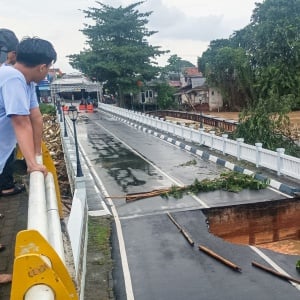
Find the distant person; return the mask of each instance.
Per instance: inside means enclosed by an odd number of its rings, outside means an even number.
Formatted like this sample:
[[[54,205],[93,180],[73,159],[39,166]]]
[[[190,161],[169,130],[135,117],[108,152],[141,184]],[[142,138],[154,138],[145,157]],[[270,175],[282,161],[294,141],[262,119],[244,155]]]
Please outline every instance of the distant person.
[[[23,191],[21,187],[17,186],[13,181],[9,184],[3,185],[2,179],[5,165],[7,161],[13,156],[14,149],[17,143],[26,161],[28,174],[34,171],[39,171],[46,175],[47,171],[45,166],[36,162],[36,156],[41,155],[41,148],[43,125],[43,121],[38,102],[35,90],[35,84],[45,78],[52,64],[56,61],[57,55],[51,43],[45,40],[38,38],[25,38],[20,43],[17,48],[16,62],[14,66],[2,66],[0,69],[0,130],[1,134],[0,145],[0,196],[14,195]]]

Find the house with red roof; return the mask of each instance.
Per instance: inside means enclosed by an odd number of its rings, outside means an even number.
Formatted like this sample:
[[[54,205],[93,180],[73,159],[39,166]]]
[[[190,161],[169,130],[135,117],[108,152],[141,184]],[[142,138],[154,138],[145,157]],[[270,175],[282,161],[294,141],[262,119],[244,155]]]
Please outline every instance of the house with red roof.
[[[207,86],[206,79],[201,72],[199,72],[197,67],[188,67],[183,69],[182,73],[180,78],[181,86],[178,90],[175,95],[180,104],[187,110],[202,111],[214,111],[218,110],[223,107],[223,102],[221,94],[217,89]]]

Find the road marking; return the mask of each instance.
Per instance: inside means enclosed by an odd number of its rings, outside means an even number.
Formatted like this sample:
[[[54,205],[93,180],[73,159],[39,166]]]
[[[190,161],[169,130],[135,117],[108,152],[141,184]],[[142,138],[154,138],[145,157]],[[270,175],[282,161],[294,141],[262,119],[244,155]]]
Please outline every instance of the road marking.
[[[130,272],[129,271],[129,267],[127,255],[126,251],[124,238],[123,234],[120,220],[115,206],[113,202],[109,197],[109,195],[105,187],[97,173],[93,167],[91,162],[85,152],[79,141],[78,143],[79,147],[86,164],[90,171],[93,177],[96,182],[96,184],[100,189],[104,196],[107,197],[107,203],[108,201],[113,216],[115,221],[116,229],[118,238],[120,253],[121,261],[123,272],[125,289],[127,297],[127,300],[134,300],[134,297]]]
[[[170,180],[176,184],[176,185],[183,186],[183,182],[182,184],[179,180],[176,180],[170,176],[151,162],[141,155],[122,140],[112,133],[99,123],[95,122],[96,124],[102,128],[116,139],[126,146],[129,149],[137,155],[143,159],[157,170],[167,177]],[[291,276],[287,273],[270,258],[266,255],[260,250],[257,247],[248,245],[255,252],[269,264],[277,271],[282,273],[288,276]],[[192,195],[191,195],[194,199],[206,208],[210,207],[203,201],[197,197]],[[281,192],[268,187],[270,189],[280,194],[282,194],[290,198],[290,196],[285,194]],[[292,282],[290,283],[297,288],[299,291],[300,289],[300,285]],[[115,207],[111,199],[109,201],[114,209],[117,216],[117,212]],[[128,263],[127,261],[127,265],[128,275],[130,279],[130,275],[128,267]],[[124,249],[125,254],[123,255],[126,255],[125,246],[124,244]],[[121,225],[118,226],[120,226],[120,230],[122,233]],[[118,221],[120,225],[120,220],[118,217]],[[107,192],[106,192],[108,197],[109,196]],[[124,239],[123,242],[124,243]]]
[[[248,246],[262,258],[278,272],[279,272],[287,276],[291,277],[291,275],[290,275],[279,266],[270,258],[261,251],[261,250],[254,246]],[[300,285],[291,281],[288,281],[299,290],[300,290]]]
[[[277,189],[270,186],[268,186],[267,189],[271,190],[288,198],[292,198],[294,197],[278,190]]]
[[[121,225],[119,216],[118,215],[116,208],[113,202],[109,196],[110,196],[100,178],[95,170],[87,156],[85,154],[84,158],[87,162],[88,168],[89,168],[96,183],[100,188],[107,200],[111,209],[111,211],[115,221],[116,228],[119,244],[120,253],[122,266],[124,277],[125,287],[127,298],[127,300],[134,300],[134,296],[132,286],[131,276],[129,270],[129,266],[127,256],[124,239]],[[83,150],[81,146],[81,151]]]

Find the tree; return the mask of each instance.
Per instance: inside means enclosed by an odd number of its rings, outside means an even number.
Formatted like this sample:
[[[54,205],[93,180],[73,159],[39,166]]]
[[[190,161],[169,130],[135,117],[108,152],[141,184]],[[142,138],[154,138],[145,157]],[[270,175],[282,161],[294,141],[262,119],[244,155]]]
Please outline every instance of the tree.
[[[159,109],[177,109],[178,107],[178,103],[175,103],[174,100],[174,94],[176,90],[175,88],[166,83],[161,83],[156,85],[157,95],[157,101]]]
[[[209,48],[199,60],[200,69],[204,71],[209,83],[219,87],[225,100],[231,107],[238,102],[243,109],[235,137],[245,137],[245,142],[252,143],[259,141],[266,147],[273,150],[279,147],[286,147],[286,153],[299,153],[290,138],[288,113],[291,109],[300,108],[300,0],[287,1],[283,0],[266,0],[261,3],[257,3],[252,15],[250,24],[241,30],[236,32],[227,40],[220,40],[212,41]]]
[[[203,53],[202,57],[198,59],[198,68],[204,73],[209,85],[217,87],[221,92],[225,105],[232,110],[239,109],[246,106],[246,104],[253,98],[251,87],[252,82],[251,77],[251,70],[245,50],[243,48],[234,46],[231,39],[222,39],[218,40],[212,41],[207,51]]]
[[[182,58],[175,54],[170,56],[167,61],[167,65],[162,69],[162,73],[166,75],[166,76],[170,73],[176,73],[178,74],[182,72],[184,68],[189,67],[196,67],[190,62],[182,59]]]
[[[81,71],[91,77],[103,82],[107,82],[107,87],[119,94],[121,101],[125,92],[131,92],[137,89],[136,81],[142,81],[149,80],[157,76],[160,69],[156,64],[155,59],[168,51],[160,51],[160,47],[150,45],[146,39],[156,33],[156,31],[149,31],[146,27],[148,19],[152,12],[141,13],[135,8],[144,2],[140,1],[125,7],[121,6],[117,8],[98,2],[100,8],[94,7],[83,11],[88,19],[90,19],[95,23],[92,25],[84,24],[85,28],[81,30],[87,38],[87,42],[88,48],[83,50],[78,54],[74,54],[69,56],[71,66]]]
[[[300,107],[300,0],[294,0],[289,1],[281,0],[266,0],[262,3],[257,3],[252,15],[251,23],[241,30],[237,31],[228,39],[224,39],[212,41],[207,51],[203,53],[201,58],[199,58],[199,67],[201,71],[205,72],[209,83],[217,85],[221,90],[225,99],[229,103],[235,103],[234,97],[240,98],[242,108],[247,104],[256,105],[256,101],[273,97],[275,101],[284,101],[293,108]],[[232,93],[228,91],[231,87],[228,83],[228,76],[233,77],[230,72],[234,69],[236,85],[232,87]],[[242,91],[241,95],[238,91]],[[272,105],[273,108],[277,106]]]
[[[300,107],[300,38],[299,34],[300,26],[300,0],[294,0],[289,1],[279,0],[267,0],[262,3],[256,5],[249,27],[252,34],[249,40],[249,43],[245,44],[245,49],[249,54],[253,72],[255,93],[257,97],[250,107],[241,114],[241,121],[236,134],[241,136],[245,135],[247,142],[262,142],[266,148],[274,150],[280,147],[286,148],[286,153],[299,156],[300,152],[298,148],[290,137],[288,112],[295,108]]]
[[[286,101],[286,105],[290,105],[293,108],[300,107],[300,37],[300,0],[294,0],[287,1],[283,0],[268,0],[257,5],[253,13],[251,22],[252,32],[255,33],[247,50],[251,53],[255,67],[256,86],[258,91],[259,98],[265,99],[271,97],[276,97],[275,101]]]

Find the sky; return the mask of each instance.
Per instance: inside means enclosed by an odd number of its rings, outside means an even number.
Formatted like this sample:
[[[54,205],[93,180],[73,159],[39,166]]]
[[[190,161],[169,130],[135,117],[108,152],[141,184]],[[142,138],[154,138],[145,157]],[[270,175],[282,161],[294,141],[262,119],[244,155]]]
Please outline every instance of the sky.
[[[165,0],[146,0],[136,8],[141,12],[152,11],[147,28],[158,32],[149,38],[149,43],[154,46],[160,46],[162,50],[170,50],[170,52],[157,60],[160,66],[165,66],[170,55],[175,54],[197,66],[197,59],[207,48],[211,40],[222,38],[229,38],[232,33],[243,28],[250,23],[251,16],[256,2],[260,4],[263,0]],[[69,65],[67,55],[76,54],[86,48],[85,37],[80,30],[84,28],[84,24],[91,22],[85,15],[82,10],[86,10],[90,7],[100,7],[95,0],[52,0],[48,1],[28,0],[1,0],[0,23],[0,28],[12,29],[20,40],[26,36],[36,36],[51,41],[59,56],[54,66],[65,73],[77,72]],[[99,0],[99,2],[115,7],[121,6],[125,7],[133,3],[139,2],[139,0],[132,1],[126,0]]]

